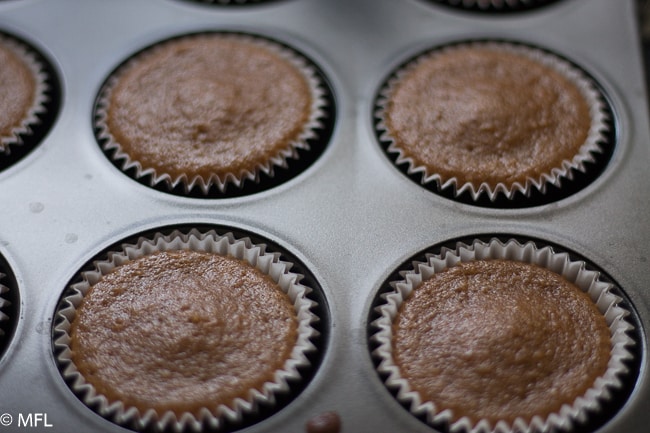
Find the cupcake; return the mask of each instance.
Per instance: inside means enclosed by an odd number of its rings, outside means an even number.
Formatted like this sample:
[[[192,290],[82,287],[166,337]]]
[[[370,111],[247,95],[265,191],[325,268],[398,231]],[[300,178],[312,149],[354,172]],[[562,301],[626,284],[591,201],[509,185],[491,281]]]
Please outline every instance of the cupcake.
[[[11,304],[9,301],[3,298],[3,295],[9,291],[8,287],[2,284],[2,279],[6,276],[0,271],[0,348],[4,347],[4,341],[5,335],[4,324],[9,320],[9,316],[6,314],[6,310]]]
[[[17,147],[32,139],[32,129],[41,122],[39,116],[46,111],[45,107],[47,86],[46,82],[47,78],[44,66],[40,63],[35,54],[22,43],[13,38],[0,33],[0,156],[7,156]]]
[[[228,6],[247,5],[257,4],[264,3],[268,3],[277,0],[183,0],[186,1],[198,3],[203,3],[207,4]]]
[[[193,230],[188,235],[178,232],[141,239],[135,244],[125,244],[121,250],[110,254],[108,260],[96,262],[94,271],[82,272],[82,281],[73,285],[60,304],[55,329],[55,346],[62,375],[80,399],[99,414],[121,425],[138,430],[177,431],[221,430],[224,425],[238,425],[257,415],[260,406],[273,407],[278,398],[291,392],[291,385],[302,381],[302,371],[309,366],[308,355],[316,349],[312,342],[318,333],[312,325],[317,319],[311,310],[316,304],[307,297],[309,289],[299,283],[300,276],[289,271],[290,264],[279,260],[279,255],[265,252],[265,245],[253,245],[248,239],[236,239],[230,234],[222,236],[212,231],[204,233]]]
[[[538,49],[506,42],[472,42],[451,45],[425,53],[403,67],[388,81],[378,100],[378,131],[396,165],[406,165],[406,173],[420,178],[422,184],[436,191],[450,191],[454,198],[466,193],[475,201],[486,195],[493,202],[500,196],[512,201],[517,192],[528,198],[534,190],[544,195],[549,186],[561,187],[562,182],[572,179],[575,172],[586,172],[586,164],[591,163],[603,152],[602,145],[607,139],[608,124],[607,107],[592,81],[582,72],[561,58]]]
[[[18,294],[18,288],[14,277],[9,266],[0,254],[0,359],[9,345],[14,334],[20,313],[19,310],[20,300]]]
[[[514,12],[520,12],[530,10],[551,4],[558,0],[428,0],[442,5],[448,6],[467,11],[499,13]]]
[[[626,362],[631,359],[633,341],[626,333],[634,327],[626,318],[629,313],[618,304],[620,299],[611,293],[612,285],[600,280],[598,272],[587,270],[584,262],[571,260],[566,253],[556,253],[549,247],[537,248],[533,242],[521,244],[513,240],[503,243],[495,239],[487,243],[477,241],[470,245],[459,244],[456,249],[429,256],[426,263],[416,262],[413,269],[403,272],[404,279],[393,285],[394,290],[384,295],[384,302],[378,308],[379,318],[373,323],[377,330],[373,337],[377,345],[378,370],[386,379],[386,386],[396,391],[396,398],[415,415],[424,417],[433,426],[447,426],[450,432],[530,432],[543,432],[565,429],[588,420],[589,414],[601,410],[615,389],[622,387],[621,377],[627,372]]]
[[[246,182],[258,182],[262,173],[272,179],[276,168],[286,168],[289,160],[299,159],[299,150],[310,150],[310,140],[315,140],[323,118],[325,102],[323,85],[314,67],[294,51],[263,38],[231,33],[208,33],[181,37],[157,44],[136,55],[112,74],[100,94],[96,110],[96,123],[99,141],[123,171],[132,171],[135,178],[152,186],[163,185],[169,192],[179,188],[186,194],[195,189],[206,195],[213,191],[223,194],[229,186],[240,190]]]

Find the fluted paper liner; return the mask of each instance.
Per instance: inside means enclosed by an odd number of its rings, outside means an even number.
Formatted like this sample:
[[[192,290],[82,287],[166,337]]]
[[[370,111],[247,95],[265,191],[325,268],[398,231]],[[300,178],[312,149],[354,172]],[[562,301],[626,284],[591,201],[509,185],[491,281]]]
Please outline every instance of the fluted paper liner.
[[[43,66],[38,60],[34,54],[22,43],[9,36],[0,33],[0,43],[18,55],[31,72],[34,79],[34,99],[31,106],[28,110],[21,122],[13,127],[10,134],[6,136],[0,136],[0,155],[9,155],[11,152],[11,146],[19,146],[24,144],[23,136],[25,138],[32,134],[32,126],[42,123],[38,116],[46,111],[45,105],[48,100],[47,92],[49,88],[47,83],[48,75]]]
[[[150,239],[141,237],[135,245],[123,245],[123,250],[110,253],[107,260],[94,263],[95,270],[82,272],[82,281],[71,286],[73,292],[63,299],[57,312],[54,331],[56,358],[63,377],[80,400],[101,415],[121,425],[134,426],[138,430],[172,431],[176,432],[199,431],[205,426],[211,429],[219,429],[226,420],[233,423],[242,422],[247,415],[255,414],[260,404],[274,405],[278,394],[290,392],[289,382],[296,382],[302,379],[299,369],[310,366],[307,354],[317,350],[311,340],[319,334],[311,325],[319,320],[311,310],[317,303],[305,297],[312,289],[300,284],[301,275],[289,272],[292,264],[280,260],[280,253],[268,253],[264,244],[254,244],[247,238],[237,239],[230,233],[221,236],[212,230],[205,233],[193,230],[186,234],[176,231],[167,236],[159,234]],[[187,412],[178,418],[171,410],[161,414],[152,408],[143,413],[134,407],[128,407],[119,401],[109,401],[104,395],[98,394],[93,386],[86,382],[71,359],[69,330],[77,308],[88,291],[101,277],[125,262],[159,251],[169,251],[183,249],[214,253],[243,260],[270,277],[289,297],[294,306],[298,322],[297,341],[283,368],[275,372],[273,381],[265,383],[261,389],[253,389],[248,392],[246,399],[238,398],[229,406],[222,404],[213,412],[207,408],[201,408],[199,417]]]
[[[601,143],[607,142],[608,125],[609,117],[606,104],[592,80],[581,70],[559,57],[539,49],[513,43],[492,41],[486,42],[475,42],[460,43],[429,50],[401,68],[388,81],[378,95],[376,116],[378,120],[376,128],[380,134],[378,139],[389,144],[387,150],[389,154],[394,154],[394,164],[399,165],[406,164],[407,175],[421,175],[421,184],[428,185],[433,184],[439,192],[451,188],[455,198],[467,191],[475,202],[485,193],[493,202],[501,193],[511,201],[517,192],[529,197],[533,188],[544,194],[549,185],[560,187],[563,180],[572,180],[574,171],[586,172],[585,163],[595,163],[598,154],[604,153]],[[484,47],[513,53],[525,56],[555,70],[570,80],[580,91],[590,109],[591,125],[587,138],[577,154],[571,160],[564,160],[560,166],[554,168],[548,173],[542,173],[536,178],[528,177],[524,183],[514,182],[510,184],[498,183],[493,187],[487,183],[460,183],[456,177],[445,178],[428,167],[419,165],[402,150],[392,137],[385,124],[385,114],[386,106],[394,87],[401,79],[422,62],[443,53],[468,47]]]
[[[107,124],[107,116],[111,91],[119,81],[120,73],[134,66],[143,58],[170,43],[185,38],[192,38],[198,35],[182,36],[154,46],[137,55],[120,67],[107,81],[101,91],[97,103],[95,125],[97,129],[97,136],[105,152],[114,152],[111,158],[124,172],[134,169],[136,181],[150,175],[149,186],[153,187],[162,183],[171,191],[180,184],[186,194],[196,187],[206,196],[213,185],[223,194],[230,185],[241,189],[246,181],[259,182],[261,172],[272,178],[275,168],[287,168],[289,159],[298,160],[299,156],[298,149],[310,151],[309,141],[319,138],[317,130],[323,127],[322,119],[326,118],[326,109],[327,103],[325,99],[324,85],[315,68],[309,64],[307,60],[296,52],[261,36],[233,33],[211,33],[246,42],[255,43],[270,50],[289,62],[299,70],[307,81],[311,92],[311,112],[308,120],[300,133],[273,157],[250,170],[246,170],[241,173],[228,173],[222,176],[215,174],[205,178],[197,174],[187,173],[175,177],[168,173],[158,171],[154,168],[145,166],[142,162],[134,159],[126,152],[112,134]]]
[[[583,422],[588,419],[588,412],[600,410],[603,402],[610,398],[612,390],[622,386],[620,378],[628,369],[624,363],[633,357],[630,348],[635,342],[625,333],[634,328],[626,318],[629,313],[618,305],[621,299],[610,292],[612,285],[600,280],[598,272],[586,269],[584,261],[571,261],[567,253],[555,253],[551,247],[538,248],[532,241],[522,244],[512,239],[504,243],[494,238],[489,242],[475,241],[470,245],[459,243],[455,250],[443,249],[439,255],[427,255],[427,263],[413,262],[413,269],[402,273],[404,279],[391,284],[394,290],[382,296],[384,303],[376,308],[381,317],[372,323],[378,330],[371,338],[379,345],[373,353],[381,360],[377,371],[388,376],[385,382],[387,387],[397,390],[396,399],[407,406],[412,414],[425,417],[429,424],[447,423],[450,432],[481,433],[531,433],[553,431],[557,428],[567,429],[576,422]],[[437,406],[435,402],[423,400],[417,391],[412,390],[407,379],[402,377],[399,367],[395,363],[392,356],[392,324],[401,305],[420,284],[434,274],[459,263],[486,259],[505,259],[535,264],[559,274],[588,294],[605,318],[611,333],[611,349],[610,358],[606,372],[596,380],[583,396],[579,397],[571,404],[565,404],[558,413],[553,413],[544,418],[535,415],[530,422],[518,417],[512,425],[502,420],[494,425],[486,420],[481,420],[474,424],[467,416],[455,420],[450,410]]]

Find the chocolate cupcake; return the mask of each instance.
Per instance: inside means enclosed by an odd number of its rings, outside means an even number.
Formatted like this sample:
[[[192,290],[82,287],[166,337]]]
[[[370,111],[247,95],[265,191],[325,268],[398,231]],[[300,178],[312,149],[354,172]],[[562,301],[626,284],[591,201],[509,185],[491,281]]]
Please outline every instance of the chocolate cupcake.
[[[219,431],[226,425],[242,425],[251,417],[255,417],[260,406],[273,407],[279,397],[290,392],[291,385],[303,381],[302,371],[309,366],[308,355],[316,349],[312,341],[318,334],[313,325],[318,319],[311,310],[316,304],[306,296],[311,290],[299,283],[301,276],[289,272],[290,263],[281,261],[278,254],[266,253],[264,245],[254,245],[247,239],[235,239],[231,234],[221,235],[193,230],[186,235],[179,232],[141,239],[135,244],[125,244],[121,250],[111,253],[108,260],[96,262],[94,271],[82,272],[82,281],[73,285],[61,302],[54,331],[56,356],[63,377],[81,400],[101,415],[123,426],[139,430],[174,431]]]
[[[446,46],[421,55],[398,70],[381,92],[378,100],[377,125],[380,140],[397,165],[404,166],[406,174],[417,178],[426,187],[454,198],[469,196],[469,201],[476,203],[486,197],[493,202],[500,198],[510,202],[536,194],[543,196],[549,188],[561,189],[574,178],[575,173],[582,173],[604,153],[603,144],[608,142],[608,108],[592,80],[580,70],[559,57],[539,49],[507,42],[469,42]]]
[[[179,189],[185,194],[196,191],[205,196],[224,194],[228,188],[242,189],[245,183],[258,182],[262,174],[272,180],[276,169],[288,167],[289,161],[299,159],[299,151],[310,151],[310,143],[317,139],[325,112],[324,86],[315,68],[303,57],[292,50],[269,40],[244,34],[222,33],[207,33],[185,36],[162,42],[137,54],[112,74],[100,93],[96,110],[96,122],[98,139],[112,160],[125,172],[132,172],[133,177],[151,186],[163,186],[169,193]]]
[[[16,39],[0,33],[0,157],[8,156],[19,146],[32,141],[32,129],[41,122],[40,116],[46,111],[47,91],[47,75],[44,66],[30,48]]]
[[[394,290],[384,295],[384,301],[377,309],[379,317],[373,324],[378,331],[372,337],[377,344],[378,371],[385,377],[386,386],[395,390],[397,399],[415,415],[424,417],[426,422],[453,432],[542,432],[571,428],[601,410],[614,391],[622,386],[621,378],[628,370],[626,362],[633,358],[633,341],[627,333],[634,327],[626,318],[630,313],[619,305],[620,299],[611,293],[612,285],[600,280],[599,273],[587,269],[584,262],[570,260],[567,254],[554,252],[550,247],[538,248],[532,242],[521,244],[513,240],[503,243],[495,239],[487,243],[476,241],[470,245],[458,244],[455,250],[443,250],[441,254],[428,256],[426,263],[416,262],[411,270],[403,272],[404,279],[393,284]]]

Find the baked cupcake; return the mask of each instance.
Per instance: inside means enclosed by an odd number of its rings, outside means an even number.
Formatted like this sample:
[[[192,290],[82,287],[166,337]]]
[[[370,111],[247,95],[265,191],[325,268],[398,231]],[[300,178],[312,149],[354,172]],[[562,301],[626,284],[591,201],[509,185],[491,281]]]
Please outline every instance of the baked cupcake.
[[[278,0],[183,0],[185,1],[215,5],[229,6],[246,5],[250,5],[273,2]]]
[[[9,291],[8,287],[2,284],[2,281],[5,276],[1,271],[0,274],[0,348],[4,347],[5,330],[3,325],[9,320],[9,316],[7,315],[5,310],[10,306],[10,302],[2,297],[3,295]]]
[[[384,302],[377,308],[380,317],[373,323],[377,330],[373,337],[377,345],[378,371],[386,378],[386,386],[395,390],[397,399],[415,415],[424,417],[433,426],[446,426],[450,432],[543,432],[564,429],[587,421],[590,415],[602,409],[612,392],[622,386],[621,378],[628,369],[625,363],[632,358],[633,340],[626,334],[634,327],[626,318],[628,312],[618,305],[620,299],[611,293],[612,285],[600,280],[598,272],[587,270],[584,262],[573,261],[564,253],[556,253],[549,247],[537,248],[534,243],[521,244],[513,240],[503,243],[495,239],[487,243],[477,241],[471,245],[459,244],[455,250],[443,250],[442,254],[429,256],[426,263],[416,262],[412,270],[403,273],[404,279],[393,285],[394,290],[384,295]]]
[[[112,74],[100,94],[96,110],[96,121],[98,137],[103,147],[123,171],[132,171],[135,178],[151,186],[163,186],[168,191],[181,190],[184,195],[195,189],[205,196],[212,192],[217,196],[228,188],[241,189],[245,182],[258,182],[262,173],[273,180],[275,168],[286,168],[289,160],[299,159],[299,150],[310,151],[310,142],[316,140],[325,112],[324,86],[315,68],[305,58],[288,48],[263,38],[231,33],[208,33],[185,36],[162,42],[137,54]]]
[[[435,191],[450,191],[454,198],[466,193],[476,202],[484,195],[494,202],[500,195],[512,201],[517,193],[528,198],[534,190],[544,194],[550,186],[559,188],[603,153],[602,145],[607,141],[608,123],[607,105],[593,83],[585,74],[565,60],[536,48],[505,42],[470,42],[447,46],[427,52],[398,70],[382,90],[378,100],[377,125],[381,140],[397,165],[404,165],[407,174],[419,177],[421,183]]]
[[[265,252],[265,245],[253,245],[248,239],[235,239],[230,233],[222,236],[212,231],[204,233],[193,230],[188,235],[179,232],[142,239],[109,255],[109,259],[95,263],[95,270],[82,273],[82,281],[73,285],[62,300],[55,328],[57,358],[63,377],[82,401],[101,415],[121,425],[138,430],[175,431],[217,431],[228,425],[239,425],[256,416],[260,406],[273,407],[277,398],[290,393],[291,386],[303,381],[302,372],[311,365],[307,355],[316,350],[312,341],[318,333],[312,325],[318,319],[311,310],[316,304],[306,296],[310,290],[299,283],[301,276],[289,272],[290,264],[279,260],[279,255]]]
[[[19,310],[20,301],[18,293],[18,287],[14,276],[9,266],[0,254],[0,359],[9,345],[14,334],[20,313]]]
[[[31,49],[14,38],[0,33],[0,157],[6,157],[18,146],[22,146],[26,141],[30,143],[34,141],[32,129],[42,121],[40,117],[46,110],[45,103],[47,99],[46,93],[48,88],[46,83],[47,75],[43,66]]]
[[[431,2],[467,11],[494,13],[521,12],[535,9],[553,3],[558,0],[428,0]]]

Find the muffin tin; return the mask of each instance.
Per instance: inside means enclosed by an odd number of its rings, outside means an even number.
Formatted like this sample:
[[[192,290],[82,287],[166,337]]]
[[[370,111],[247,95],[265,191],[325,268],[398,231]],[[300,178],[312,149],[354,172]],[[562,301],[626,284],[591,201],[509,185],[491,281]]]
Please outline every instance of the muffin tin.
[[[302,432],[308,419],[328,411],[339,412],[343,432],[430,432],[435,431],[400,406],[377,374],[368,339],[368,328],[377,295],[398,268],[421,252],[454,240],[498,236],[537,240],[564,249],[591,262],[619,286],[634,311],[638,358],[625,396],[617,395],[618,412],[598,424],[597,432],[645,433],[650,416],[650,389],[646,329],[650,325],[649,200],[650,132],[635,0],[558,0],[529,11],[503,14],[470,12],[423,0],[288,0],[229,6],[177,0],[84,1],[6,0],[0,3],[0,31],[29,42],[51,62],[59,85],[52,129],[30,152],[2,167],[0,174],[0,271],[11,307],[2,309],[11,316],[0,342],[0,431],[21,431],[25,422],[49,432],[88,431],[111,433],[126,431],[87,408],[70,390],[58,370],[53,349],[52,322],[59,298],[81,268],[109,246],[135,235],[165,227],[215,226],[252,234],[282,248],[303,265],[320,288],[326,319],[318,364],[312,378],[280,411],[240,430],[247,432]],[[466,39],[507,39],[533,44],[557,53],[581,66],[599,83],[612,108],[616,133],[613,154],[597,179],[568,196],[541,205],[518,208],[480,207],[438,195],[409,180],[385,155],[374,132],[374,101],[382,82],[397,66],[427,48]],[[303,52],[319,67],[331,86],[336,109],[330,141],[318,158],[294,177],[270,188],[225,198],[197,198],[155,190],[126,176],[107,159],[94,136],[92,117],[97,95],[108,74],[133,53],[158,41],[182,34],[218,30],[265,35]]]

